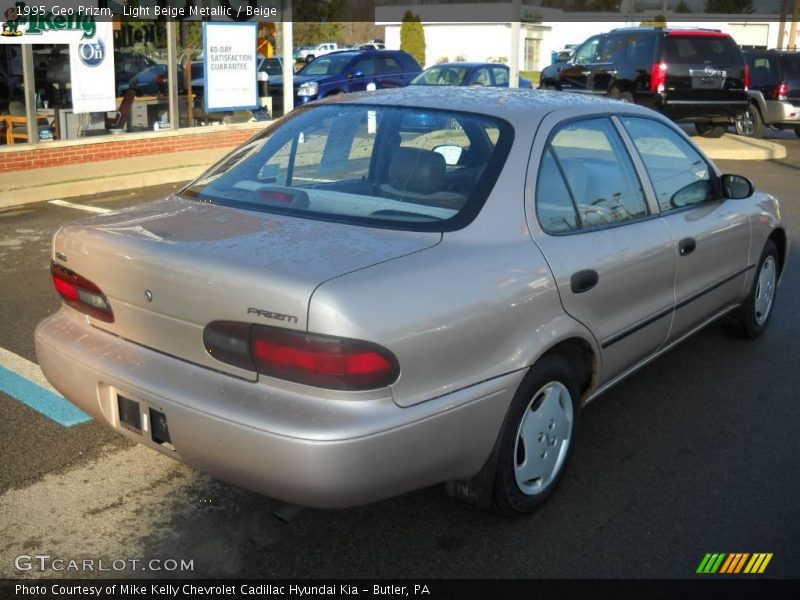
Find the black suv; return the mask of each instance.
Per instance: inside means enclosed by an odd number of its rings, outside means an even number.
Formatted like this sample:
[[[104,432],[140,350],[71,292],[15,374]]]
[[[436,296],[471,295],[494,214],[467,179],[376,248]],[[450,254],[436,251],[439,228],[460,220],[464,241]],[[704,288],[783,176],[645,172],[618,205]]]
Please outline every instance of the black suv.
[[[539,88],[607,95],[656,109],[674,120],[694,122],[699,134],[709,137],[719,137],[725,132],[726,126],[740,116],[747,107],[748,69],[740,49],[730,36],[719,31],[702,29],[674,29],[655,27],[639,27],[618,29],[591,37],[578,47],[565,60],[549,66],[542,71]]]
[[[800,137],[800,53],[796,52],[769,50],[745,50],[743,53],[750,69],[751,77],[751,84],[748,92],[750,103],[746,111],[735,123],[737,133],[750,137],[762,137],[768,125],[780,129],[793,129]]]

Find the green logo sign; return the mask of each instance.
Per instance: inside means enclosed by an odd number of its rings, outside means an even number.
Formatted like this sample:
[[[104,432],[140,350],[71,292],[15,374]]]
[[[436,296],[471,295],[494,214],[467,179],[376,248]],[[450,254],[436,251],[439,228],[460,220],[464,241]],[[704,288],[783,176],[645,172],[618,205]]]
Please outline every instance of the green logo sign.
[[[96,31],[95,17],[87,11],[60,7],[60,14],[55,14],[50,11],[46,11],[41,7],[27,7],[25,2],[16,2],[15,7],[5,10],[5,22],[2,27],[2,35],[8,37],[25,35],[40,35],[47,31],[83,31],[82,39],[94,38]],[[27,25],[26,31],[20,31],[20,25]]]

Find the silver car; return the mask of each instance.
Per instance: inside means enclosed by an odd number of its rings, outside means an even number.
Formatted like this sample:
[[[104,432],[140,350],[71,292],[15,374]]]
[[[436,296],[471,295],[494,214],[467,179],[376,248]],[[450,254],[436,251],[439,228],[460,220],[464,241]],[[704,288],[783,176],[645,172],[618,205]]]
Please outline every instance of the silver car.
[[[777,200],[736,175],[722,175],[679,129],[654,111],[624,103],[549,92],[464,88],[405,88],[343,97],[302,107],[244,144],[178,193],[161,201],[87,219],[60,229],[53,240],[52,276],[64,306],[36,328],[36,347],[42,370],[57,389],[86,412],[131,439],[230,482],[291,503],[330,508],[368,503],[444,481],[450,494],[514,515],[531,511],[552,493],[569,460],[582,407],[628,375],[722,315],[746,337],[757,337],[768,324],[789,247]]]

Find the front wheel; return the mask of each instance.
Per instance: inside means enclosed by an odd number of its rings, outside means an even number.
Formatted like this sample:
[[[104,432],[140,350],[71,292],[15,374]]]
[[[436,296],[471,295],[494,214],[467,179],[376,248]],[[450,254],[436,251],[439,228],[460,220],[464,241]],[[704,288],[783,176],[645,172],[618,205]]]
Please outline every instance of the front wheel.
[[[511,404],[501,435],[493,493],[494,505],[499,512],[512,516],[530,513],[540,506],[551,495],[562,476],[571,453],[577,428],[580,404],[578,383],[569,362],[559,355],[546,355],[533,366],[519,387]]]
[[[699,135],[708,138],[719,138],[723,136],[726,130],[725,125],[718,125],[711,123],[695,123],[695,128]]]
[[[764,122],[757,107],[751,104],[741,116],[734,122],[736,133],[739,135],[758,139],[763,137],[765,130]]]
[[[767,327],[771,316],[775,298],[779,271],[779,256],[776,246],[771,240],[765,244],[762,255],[755,273],[752,287],[744,303],[733,313],[729,322],[733,327],[734,332],[746,338],[753,339],[761,335]]]

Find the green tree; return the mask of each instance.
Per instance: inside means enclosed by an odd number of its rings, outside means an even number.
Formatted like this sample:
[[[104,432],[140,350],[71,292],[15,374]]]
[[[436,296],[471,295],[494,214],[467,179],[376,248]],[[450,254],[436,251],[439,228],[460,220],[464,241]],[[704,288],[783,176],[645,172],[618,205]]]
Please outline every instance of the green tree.
[[[415,15],[410,11],[406,11],[403,18],[400,31],[400,48],[410,54],[416,59],[418,63],[424,67],[425,63],[426,46],[425,42],[424,29],[419,16]]]
[[[705,13],[736,14],[750,14],[756,11],[751,0],[706,0],[705,7]]]
[[[692,12],[691,7],[684,1],[686,0],[680,0],[680,1],[675,7],[674,11],[677,13],[690,13]]]

